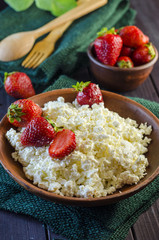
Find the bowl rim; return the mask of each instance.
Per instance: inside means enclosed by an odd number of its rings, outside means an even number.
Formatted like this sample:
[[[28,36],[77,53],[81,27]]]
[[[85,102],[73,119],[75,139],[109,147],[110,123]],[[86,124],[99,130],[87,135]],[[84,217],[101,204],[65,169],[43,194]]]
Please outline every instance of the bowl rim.
[[[87,49],[87,54],[90,60],[95,64],[101,67],[109,70],[118,71],[126,71],[124,72],[128,71],[132,71],[130,72],[136,71],[143,70],[150,67],[154,65],[158,59],[158,52],[155,46],[153,45],[155,52],[155,57],[149,62],[145,64],[139,66],[135,66],[132,68],[121,68],[114,66],[107,65],[102,63],[95,58],[92,52],[93,46],[94,46],[94,42],[95,41],[91,42]]]
[[[74,197],[62,196],[46,190],[42,189],[36,185],[35,185],[28,179],[24,179],[23,177],[19,176],[15,176],[14,172],[11,167],[7,169],[7,165],[3,160],[3,153],[0,148],[0,162],[3,167],[7,172],[13,179],[27,190],[36,195],[47,200],[68,205],[81,206],[83,207],[100,206],[111,204],[119,201],[122,199],[128,198],[144,188],[145,187],[150,183],[158,176],[159,172],[159,165],[156,169],[148,178],[144,180],[144,177],[142,182],[140,181],[135,185],[133,185],[133,189],[130,188],[123,192],[122,188],[117,190],[117,193],[105,196],[106,197],[84,198]],[[135,101],[124,96],[118,94],[103,90],[100,90],[109,96],[113,96],[114,98],[122,100],[134,105],[145,111],[149,116],[153,118],[158,125],[159,127],[159,119],[149,110],[142,105]],[[64,88],[66,89],[62,89],[54,90],[36,95],[30,98],[29,99],[33,100],[39,97],[47,95],[51,96],[53,94],[58,94],[60,97],[63,93],[67,92],[69,94],[75,92],[73,88]],[[3,124],[7,117],[6,118],[6,114],[1,121],[0,124],[0,138],[2,138],[2,132]],[[23,166],[20,163],[21,167]]]

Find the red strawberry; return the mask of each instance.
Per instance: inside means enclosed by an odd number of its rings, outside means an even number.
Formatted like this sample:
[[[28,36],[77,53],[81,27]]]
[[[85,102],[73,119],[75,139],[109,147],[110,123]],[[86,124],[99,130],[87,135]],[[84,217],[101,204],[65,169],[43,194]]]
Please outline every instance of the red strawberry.
[[[135,65],[137,66],[150,62],[155,56],[155,51],[151,43],[147,43],[149,44],[146,44],[137,48],[133,53],[132,55],[132,59]]]
[[[123,42],[120,36],[116,33],[114,28],[104,33],[104,29],[100,30],[102,31],[97,34],[100,34],[100,36],[94,40],[94,47],[96,55],[99,61],[107,65],[109,65],[114,66],[120,54],[123,44]],[[101,36],[102,33],[103,35]]]
[[[77,101],[80,105],[89,105],[91,107],[94,103],[99,104],[99,103],[104,101],[103,100],[102,94],[100,88],[96,84],[88,82],[80,82],[82,83],[77,82],[77,84],[72,86],[78,91],[78,92],[76,97]]]
[[[126,26],[124,27],[119,30],[119,34],[121,37],[123,41],[123,44],[126,46],[130,47],[135,48],[144,44],[148,43],[149,41],[149,37],[144,34],[140,29],[135,26]]]
[[[4,86],[5,89],[7,93],[13,97],[18,98],[28,98],[34,95],[35,95],[35,91],[33,87],[30,79],[25,73],[21,72],[13,72],[11,73],[5,73]]]
[[[134,49],[126,46],[123,46],[121,52],[120,51],[120,56],[126,56],[131,57],[132,53],[133,53]]]
[[[42,117],[34,117],[28,124],[23,132],[21,136],[21,144],[24,146],[32,146],[39,147],[47,145],[52,141],[55,135],[55,131],[51,124],[44,118]]]
[[[126,56],[122,56],[118,58],[116,65],[121,68],[130,68],[134,67],[134,65],[131,59],[132,58],[130,58]]]
[[[49,149],[49,153],[51,157],[59,159],[63,158],[71,153],[76,147],[76,142],[75,135],[71,130],[67,129],[63,129],[62,131],[57,132],[51,144],[50,145]]]
[[[33,118],[42,114],[42,110],[39,105],[35,104],[32,100],[26,99],[20,99],[11,104],[8,109],[7,115],[9,122],[13,125],[17,127],[25,127],[31,120]]]

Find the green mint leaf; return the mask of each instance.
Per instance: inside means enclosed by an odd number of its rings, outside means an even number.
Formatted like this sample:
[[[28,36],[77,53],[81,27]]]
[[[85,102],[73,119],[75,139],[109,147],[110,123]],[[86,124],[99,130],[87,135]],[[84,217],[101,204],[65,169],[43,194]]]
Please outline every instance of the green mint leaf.
[[[59,16],[63,14],[68,11],[77,6],[76,0],[66,0],[68,1],[64,0],[35,0],[36,6],[41,9],[49,11],[55,16]]]
[[[4,0],[8,5],[16,11],[18,12],[21,11],[25,10],[31,6],[34,1],[35,0]]]

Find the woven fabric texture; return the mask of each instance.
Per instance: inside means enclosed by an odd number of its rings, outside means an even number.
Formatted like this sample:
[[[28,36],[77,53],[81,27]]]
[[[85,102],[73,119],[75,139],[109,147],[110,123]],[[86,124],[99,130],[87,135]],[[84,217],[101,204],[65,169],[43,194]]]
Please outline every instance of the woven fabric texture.
[[[138,193],[129,198],[108,206],[87,208],[67,206],[46,201],[28,192],[16,183],[5,171],[1,165],[0,168],[0,208],[18,213],[22,213],[33,217],[50,226],[54,233],[60,234],[66,237],[70,240],[79,240],[83,239],[88,240],[119,240],[125,239],[130,227],[135,223],[139,215],[149,208],[154,201],[159,198],[159,193],[158,189],[159,183],[159,177]],[[49,87],[46,91],[62,88],[68,88],[77,83],[76,81],[63,75],[58,79],[57,79],[53,85]],[[159,118],[159,105],[158,103],[138,98],[131,98],[146,107]]]
[[[25,73],[28,74],[32,81],[36,90],[38,93],[47,86],[51,83],[59,76],[62,74],[70,74],[78,68],[85,64],[88,64],[88,59],[86,54],[86,50],[88,46],[96,37],[96,33],[104,26],[108,28],[113,26],[120,27],[126,24],[129,25],[133,23],[136,12],[129,7],[129,0],[110,0],[105,6],[75,21],[69,28],[65,33],[61,39],[57,42],[55,52],[48,58],[37,68],[35,70],[25,69]],[[41,26],[50,21],[54,18],[50,13],[41,10],[32,5],[30,8],[23,12],[16,12],[9,7],[0,13],[0,40],[11,34],[16,32],[33,30]],[[26,56],[18,60],[10,62],[0,62],[0,73],[1,77],[0,86],[2,86],[2,82],[3,76],[6,71],[10,72],[15,71],[24,71],[24,68],[20,65]]]

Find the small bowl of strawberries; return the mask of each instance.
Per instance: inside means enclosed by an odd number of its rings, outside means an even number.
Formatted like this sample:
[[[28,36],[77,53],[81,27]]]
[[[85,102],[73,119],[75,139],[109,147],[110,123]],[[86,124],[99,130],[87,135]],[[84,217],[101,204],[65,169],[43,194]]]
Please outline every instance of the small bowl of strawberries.
[[[113,28],[109,30],[106,28],[102,28],[102,30],[96,34],[99,36],[89,45],[87,52],[90,62],[90,68],[94,76],[98,80],[99,85],[109,90],[120,92],[129,91],[136,89],[140,85],[145,81],[151,72],[158,58],[158,52],[154,45],[149,41],[149,37],[144,34],[138,27],[134,26],[126,26],[119,29]]]

